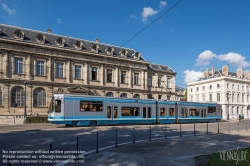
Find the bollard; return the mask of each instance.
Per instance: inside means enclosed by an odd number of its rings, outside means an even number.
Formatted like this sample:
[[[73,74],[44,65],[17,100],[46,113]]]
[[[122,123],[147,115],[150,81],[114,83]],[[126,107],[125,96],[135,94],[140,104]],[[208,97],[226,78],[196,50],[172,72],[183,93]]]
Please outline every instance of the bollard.
[[[96,153],[100,152],[99,151],[98,144],[98,133],[97,131],[96,140]]]
[[[133,128],[133,143],[135,143],[135,128]]]
[[[208,133],[208,122],[207,124],[207,135]]]
[[[246,124],[246,132],[248,130],[247,125],[247,121]]]
[[[180,137],[182,137],[181,128],[181,123],[180,126]]]
[[[218,134],[219,132],[219,122],[218,124]]]
[[[167,126],[165,124],[165,140],[167,137]]]
[[[239,133],[239,121],[238,123],[238,128],[237,129]]]
[[[115,147],[117,147],[117,128],[116,131],[116,143]]]
[[[151,140],[151,125],[150,127],[150,142]]]
[[[195,128],[195,123],[194,126],[194,137],[196,135]]]

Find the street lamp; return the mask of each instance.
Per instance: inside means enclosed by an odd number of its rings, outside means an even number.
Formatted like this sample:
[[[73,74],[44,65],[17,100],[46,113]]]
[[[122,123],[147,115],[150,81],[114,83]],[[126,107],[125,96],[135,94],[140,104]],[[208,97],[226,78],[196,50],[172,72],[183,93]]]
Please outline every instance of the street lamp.
[[[231,93],[229,92],[227,92],[227,99],[228,103],[227,112],[227,120],[229,120],[229,99],[231,95]]]

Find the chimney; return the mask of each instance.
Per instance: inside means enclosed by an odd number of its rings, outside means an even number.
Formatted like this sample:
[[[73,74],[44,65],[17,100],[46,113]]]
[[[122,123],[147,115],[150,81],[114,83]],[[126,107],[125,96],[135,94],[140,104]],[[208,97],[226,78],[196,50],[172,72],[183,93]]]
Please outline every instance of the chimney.
[[[51,29],[47,29],[47,32],[50,33],[53,31]]]
[[[222,75],[227,76],[228,76],[228,66],[226,65],[225,64],[222,68]]]
[[[95,40],[96,43],[99,43],[99,39],[97,37]]]
[[[242,68],[238,68],[237,71],[237,78],[242,78]]]
[[[204,72],[204,78],[206,78],[209,74],[208,67]]]
[[[214,65],[212,68],[212,77],[214,77],[215,72]]]
[[[248,80],[249,80],[250,75],[249,70],[245,70],[247,71],[244,71],[244,78]]]

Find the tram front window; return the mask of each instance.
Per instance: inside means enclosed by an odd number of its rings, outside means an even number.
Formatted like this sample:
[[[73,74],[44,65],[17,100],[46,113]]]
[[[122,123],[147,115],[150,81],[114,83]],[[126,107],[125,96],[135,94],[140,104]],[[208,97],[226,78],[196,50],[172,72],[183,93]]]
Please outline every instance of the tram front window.
[[[55,100],[55,112],[61,112],[61,100]]]

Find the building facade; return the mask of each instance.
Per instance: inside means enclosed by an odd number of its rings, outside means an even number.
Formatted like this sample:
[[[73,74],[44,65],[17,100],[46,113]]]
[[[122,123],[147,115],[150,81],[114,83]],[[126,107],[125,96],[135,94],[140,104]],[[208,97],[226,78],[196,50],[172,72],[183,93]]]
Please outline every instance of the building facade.
[[[0,81],[0,114],[3,119],[15,115],[23,116],[25,110],[28,116],[37,113],[40,115],[46,115],[54,93],[60,93],[82,94],[115,97],[140,98],[149,98],[175,100],[175,78],[176,72],[166,65],[153,64],[144,59],[140,54],[132,49],[124,48],[100,43],[97,38],[94,42],[53,34],[50,29],[46,32],[42,32],[4,25],[0,25],[0,72],[1,76]]]
[[[189,83],[187,87],[188,101],[203,102],[216,102],[222,104],[222,119],[234,119],[239,118],[239,115],[244,115],[244,118],[250,118],[250,101],[249,97],[250,93],[250,73],[248,70],[243,73],[241,68],[237,69],[237,72],[228,72],[228,66],[223,66],[221,70],[214,70],[214,66],[210,72],[208,69],[204,72],[204,76],[198,81],[191,83]]]

